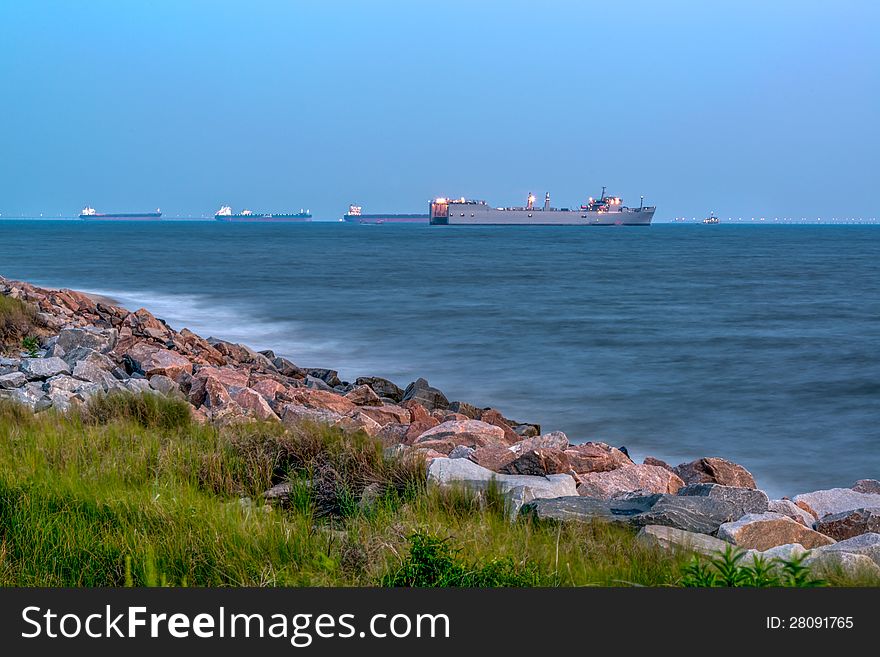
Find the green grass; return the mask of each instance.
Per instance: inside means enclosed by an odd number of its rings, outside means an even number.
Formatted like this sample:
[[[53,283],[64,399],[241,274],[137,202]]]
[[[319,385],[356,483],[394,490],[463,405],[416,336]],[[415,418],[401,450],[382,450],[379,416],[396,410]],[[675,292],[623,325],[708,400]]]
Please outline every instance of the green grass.
[[[191,422],[185,403],[152,395],[104,398],[91,403],[81,414],[65,416],[49,411],[35,416],[19,407],[0,402],[0,586],[114,586],[137,585],[240,586],[524,586],[681,585],[687,575],[689,555],[646,549],[635,542],[633,531],[604,524],[546,524],[509,520],[496,494],[477,500],[462,492],[426,488],[421,462],[384,459],[379,445],[367,437],[316,426],[286,429],[275,423],[216,428]],[[293,483],[288,503],[282,506],[266,506],[259,496],[270,487],[285,480]]]
[[[33,338],[32,334],[36,328],[36,308],[20,300],[0,294],[0,354],[20,348],[24,339]]]

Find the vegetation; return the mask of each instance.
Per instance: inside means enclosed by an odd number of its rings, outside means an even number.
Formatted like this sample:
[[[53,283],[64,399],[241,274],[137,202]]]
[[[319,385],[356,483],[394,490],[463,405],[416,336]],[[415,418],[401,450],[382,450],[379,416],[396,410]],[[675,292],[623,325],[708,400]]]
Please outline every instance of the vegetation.
[[[97,398],[79,413],[63,415],[50,411],[35,415],[19,406],[0,402],[0,585],[33,586],[189,585],[194,586],[527,586],[678,585],[698,582],[686,555],[647,549],[633,541],[633,531],[601,523],[556,525],[509,520],[500,495],[491,491],[479,500],[461,491],[441,491],[425,487],[422,462],[385,458],[379,445],[365,436],[312,425],[293,429],[258,423],[218,428],[193,423],[185,402],[153,395]],[[288,483],[287,499],[279,505],[266,505],[261,493],[280,483]]]
[[[741,563],[747,552],[730,547],[725,552],[704,561],[695,556],[685,569],[681,585],[688,587],[789,587],[802,588],[824,586],[826,581],[813,576],[811,570],[803,563],[809,553],[787,560],[778,559],[768,560],[757,558],[749,565]]]
[[[0,294],[0,353],[21,345],[25,338],[31,337],[36,327],[36,311],[34,307],[20,300]]]

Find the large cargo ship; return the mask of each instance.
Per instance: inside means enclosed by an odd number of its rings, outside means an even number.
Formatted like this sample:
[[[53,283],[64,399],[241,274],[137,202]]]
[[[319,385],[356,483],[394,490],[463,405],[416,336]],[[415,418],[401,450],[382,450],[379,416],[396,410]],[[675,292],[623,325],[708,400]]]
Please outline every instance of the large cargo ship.
[[[239,213],[233,212],[230,206],[223,206],[214,214],[215,220],[229,222],[307,222],[311,220],[312,216],[308,210],[301,210],[296,213],[277,213],[273,214],[265,213],[256,213],[246,209]]]
[[[102,220],[133,221],[151,221],[161,219],[161,212],[158,208],[155,212],[133,213],[99,213],[93,208],[86,206],[79,215],[79,218],[85,220]]]
[[[493,207],[482,201],[459,199],[438,198],[429,203],[431,225],[538,225],[649,226],[655,211],[655,206],[644,206],[643,200],[638,208],[630,208],[623,205],[620,197],[607,196],[603,186],[599,199],[589,198],[588,202],[577,208],[552,208],[550,202],[550,194],[546,193],[543,207],[535,207],[535,196],[530,193],[525,207]]]
[[[362,206],[350,205],[348,213],[343,216],[343,220],[350,223],[371,224],[398,223],[420,223],[427,224],[429,220],[429,214],[411,213],[403,213],[395,214],[391,213],[377,214],[362,214]]]

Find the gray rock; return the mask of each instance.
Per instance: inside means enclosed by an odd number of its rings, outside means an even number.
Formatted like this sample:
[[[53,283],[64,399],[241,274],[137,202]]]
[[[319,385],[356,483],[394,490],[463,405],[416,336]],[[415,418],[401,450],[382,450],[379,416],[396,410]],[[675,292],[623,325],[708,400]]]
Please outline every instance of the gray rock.
[[[520,514],[536,520],[591,522],[598,520],[620,523],[631,524],[633,519],[651,509],[661,496],[657,495],[646,495],[617,500],[603,500],[598,498],[581,496],[569,496],[552,499],[538,499],[524,504]]]
[[[458,445],[450,452],[449,457],[450,459],[467,458],[476,451],[474,448],[463,445]]]
[[[747,566],[753,565],[758,558],[767,563],[775,561],[790,561],[810,552],[798,543],[789,543],[776,546],[763,551],[748,549],[740,563]]]
[[[821,553],[830,552],[843,552],[853,554],[861,554],[870,557],[876,564],[880,565],[880,533],[867,533],[852,538],[841,541],[825,547],[820,548]]]
[[[296,365],[287,359],[282,357],[277,357],[272,360],[273,366],[283,375],[289,377],[293,377],[297,379],[303,379],[306,375],[306,371]]]
[[[90,353],[86,354],[76,361],[73,367],[72,375],[76,378],[93,383],[99,383],[105,386],[107,381],[114,381],[118,380],[112,373],[115,364],[106,356],[93,350],[89,350]]]
[[[364,385],[368,386],[380,397],[388,398],[396,403],[402,401],[404,390],[389,380],[379,377],[358,377],[355,382],[356,386]]]
[[[0,375],[0,389],[7,389],[18,388],[24,385],[27,381],[27,379],[23,373],[17,372],[18,371]]]
[[[334,424],[342,419],[343,415],[330,411],[310,408],[296,404],[288,404],[284,406],[281,416],[282,423],[295,425],[305,422],[309,422],[321,424]]]
[[[50,407],[52,403],[50,398],[46,395],[40,383],[36,382],[30,382],[21,387],[7,390],[0,390],[0,398],[4,398],[23,405],[30,409],[33,412],[39,412]]]
[[[524,453],[535,449],[546,448],[564,450],[569,447],[569,440],[566,434],[560,431],[556,431],[537,436],[528,437],[510,446],[511,451],[518,456]]]
[[[799,507],[790,500],[786,499],[770,500],[768,504],[768,511],[788,516],[806,526],[812,528],[815,520],[812,515],[808,513]]]
[[[310,368],[305,371],[310,377],[318,379],[322,381],[332,389],[333,387],[342,385],[342,381],[338,378],[338,372],[335,370],[319,368]]]
[[[305,376],[305,383],[308,388],[330,392],[337,392],[334,388],[321,379],[310,375]]]
[[[49,358],[23,358],[20,367],[20,371],[27,377],[29,381],[40,380],[44,380],[59,374],[71,374],[71,369],[65,361],[57,357],[51,357]]]
[[[474,491],[484,491],[494,485],[505,495],[517,487],[529,487],[536,498],[548,498],[577,495],[574,479],[568,474],[549,475],[545,477],[526,475],[504,475],[495,473],[466,459],[434,458],[428,466],[428,483],[442,487],[461,487]]]
[[[695,552],[710,556],[726,550],[730,546],[726,542],[708,535],[686,531],[667,526],[650,525],[640,528],[635,541],[646,547],[653,548],[660,548],[666,550],[679,550]]]
[[[834,514],[861,508],[880,506],[880,494],[859,492],[849,488],[834,488],[794,496],[793,500],[797,505],[812,511],[816,518],[820,519],[829,514]]]
[[[21,364],[21,360],[16,358],[9,358],[0,356],[0,374],[6,374],[11,372],[18,371]]]
[[[768,511],[769,498],[762,490],[729,486],[712,483],[698,483],[685,486],[677,491],[677,496],[707,497],[731,504],[734,519],[750,513],[762,513]]]
[[[164,375],[155,375],[149,379],[149,386],[153,389],[167,396],[182,396],[182,393],[178,384],[170,378]]]
[[[80,398],[74,393],[57,389],[47,394],[52,407],[59,412],[66,413],[72,408],[81,404],[82,402]]]
[[[454,401],[449,404],[448,410],[464,415],[471,419],[480,419],[481,410],[466,402],[458,401]]]
[[[826,576],[839,573],[849,577],[858,578],[871,578],[880,581],[880,566],[870,556],[863,554],[838,551],[829,551],[824,549],[815,551],[805,559],[804,564],[811,567],[817,574]]]
[[[423,378],[420,378],[408,385],[404,393],[403,400],[412,400],[418,402],[429,411],[438,409],[445,410],[449,408],[449,402],[445,395],[439,390],[433,387]]]
[[[101,329],[94,327],[85,327],[83,328],[67,328],[60,331],[58,337],[57,344],[66,354],[77,348],[87,348],[103,353],[109,352],[116,346],[118,339],[118,331],[112,328],[106,329]]]
[[[740,506],[725,500],[707,496],[695,496],[661,495],[655,504],[647,511],[632,519],[632,524],[639,526],[655,525],[666,526],[690,532],[706,534],[714,534],[722,524],[738,518],[741,510]]]
[[[147,379],[136,379],[133,378],[120,382],[114,379],[117,385],[120,383],[129,391],[136,394],[149,393],[155,394],[156,391],[151,387]]]

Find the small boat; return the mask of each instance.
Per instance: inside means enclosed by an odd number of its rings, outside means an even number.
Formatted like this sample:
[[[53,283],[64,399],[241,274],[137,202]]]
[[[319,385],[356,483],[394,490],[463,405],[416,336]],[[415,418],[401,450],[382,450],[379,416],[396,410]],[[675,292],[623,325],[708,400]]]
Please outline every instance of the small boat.
[[[702,224],[719,224],[720,222],[719,218],[715,214],[713,210],[708,218],[703,219]]]

